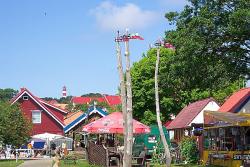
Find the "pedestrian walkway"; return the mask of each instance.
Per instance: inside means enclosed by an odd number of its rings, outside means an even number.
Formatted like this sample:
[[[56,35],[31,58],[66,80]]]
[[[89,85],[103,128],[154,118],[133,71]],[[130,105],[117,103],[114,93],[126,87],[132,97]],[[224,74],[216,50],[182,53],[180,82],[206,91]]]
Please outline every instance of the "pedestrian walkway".
[[[52,165],[52,159],[41,159],[39,160],[25,160],[24,163],[23,163],[17,167],[51,167]]]

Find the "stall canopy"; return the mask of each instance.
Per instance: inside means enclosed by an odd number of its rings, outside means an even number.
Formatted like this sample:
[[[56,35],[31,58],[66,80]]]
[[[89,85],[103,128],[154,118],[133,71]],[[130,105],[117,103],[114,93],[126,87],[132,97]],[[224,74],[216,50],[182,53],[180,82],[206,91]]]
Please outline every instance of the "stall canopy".
[[[91,133],[102,134],[115,134],[120,133],[118,134],[123,134],[123,128],[124,130],[123,121],[123,116],[121,112],[114,112],[110,114],[109,115],[99,119],[84,126],[82,130],[85,132]],[[135,120],[133,120],[133,133],[138,134],[145,133],[149,133],[151,128]]]
[[[59,137],[61,138],[56,138],[50,141],[52,144],[52,142],[56,144],[56,147],[61,146],[62,146],[62,143],[65,143],[68,150],[72,150],[73,139],[68,137]]]
[[[48,133],[44,133],[42,134],[38,134],[31,137],[33,138],[42,139],[48,141],[50,141],[54,139],[64,137],[61,135],[54,134]]]
[[[209,124],[222,127],[225,126],[250,126],[250,114],[238,113],[221,112],[215,111],[206,111],[204,112],[205,118],[205,122],[207,122],[206,119],[209,120]]]
[[[52,143],[56,144],[56,147],[59,147],[63,144],[61,143],[66,143],[66,146],[68,150],[71,150],[72,148],[73,139],[71,138],[66,137],[61,135],[48,133],[42,133],[44,134],[39,134],[32,136],[32,137],[31,141],[33,139],[38,139],[46,141],[47,144],[49,148]]]

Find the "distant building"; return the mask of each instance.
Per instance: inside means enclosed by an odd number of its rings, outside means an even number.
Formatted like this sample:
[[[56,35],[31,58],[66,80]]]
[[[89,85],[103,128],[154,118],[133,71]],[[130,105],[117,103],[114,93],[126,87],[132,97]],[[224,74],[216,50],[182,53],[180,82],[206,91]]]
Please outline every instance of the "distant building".
[[[97,103],[100,102],[105,102],[110,106],[115,106],[121,104],[121,100],[120,96],[116,95],[104,95],[101,97],[72,97],[71,102],[74,104],[72,105],[81,104],[88,104],[92,101],[96,101]]]
[[[67,93],[66,86],[63,86],[62,95],[63,98],[66,98],[67,97]]]
[[[246,88],[244,88],[232,94],[225,102],[220,108],[219,111],[224,112],[241,113],[245,113],[250,114],[250,87]]]
[[[81,132],[82,130],[82,126],[88,122],[91,122],[95,120],[105,116],[109,114],[108,113],[102,109],[94,106],[93,108],[93,106],[89,108],[88,111],[84,112],[80,111],[76,112],[72,112],[68,114],[65,118],[64,122],[66,126],[65,125],[64,131],[66,135],[66,133],[68,134],[71,132]]]
[[[166,126],[168,130],[174,132],[174,140],[178,142],[185,136],[189,136],[192,134],[192,130],[191,126],[193,123],[196,124],[203,124],[204,122],[204,111],[208,110],[211,111],[217,111],[219,108],[220,107],[216,101],[212,98],[208,98],[206,99],[200,100],[192,103],[183,108],[176,117],[176,118]]]

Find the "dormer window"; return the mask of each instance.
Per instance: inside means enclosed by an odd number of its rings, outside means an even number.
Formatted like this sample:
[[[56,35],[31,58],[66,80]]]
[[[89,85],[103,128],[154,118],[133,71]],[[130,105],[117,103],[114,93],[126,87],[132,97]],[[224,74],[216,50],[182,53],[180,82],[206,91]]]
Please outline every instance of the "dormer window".
[[[30,98],[27,96],[23,96],[23,100],[28,100]]]

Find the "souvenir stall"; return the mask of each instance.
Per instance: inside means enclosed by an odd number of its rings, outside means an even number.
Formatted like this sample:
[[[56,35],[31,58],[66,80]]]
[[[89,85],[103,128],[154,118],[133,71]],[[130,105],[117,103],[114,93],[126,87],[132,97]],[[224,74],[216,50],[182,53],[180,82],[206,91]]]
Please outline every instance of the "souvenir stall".
[[[122,151],[123,146],[118,146],[115,141],[116,135],[122,135],[124,130],[123,121],[123,116],[121,112],[114,112],[106,116],[88,124],[84,126],[83,127],[83,132],[85,132],[89,134],[97,134],[97,137],[98,136],[96,141],[88,141],[86,146],[87,156],[88,162],[92,165],[107,166],[105,167],[111,166],[113,165],[113,161],[115,161],[116,166],[122,166],[122,162],[123,150]],[[135,120],[133,120],[133,133],[136,134],[149,133],[151,128]]]
[[[204,112],[205,124],[203,133],[204,141],[204,150],[202,155],[202,160],[204,164],[213,165],[225,166],[230,167],[234,167],[243,165],[250,164],[249,160],[250,160],[250,114],[240,114],[224,112],[210,111]]]

